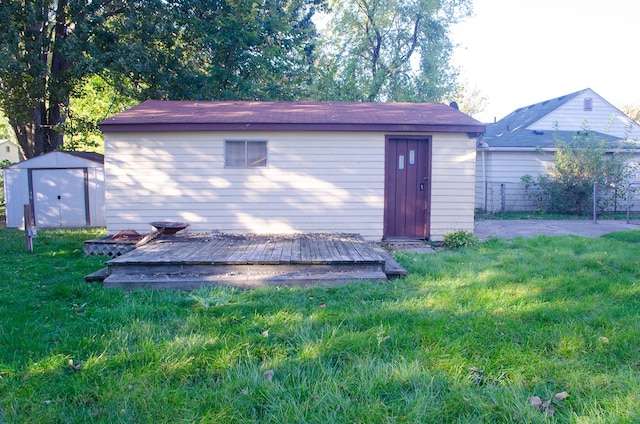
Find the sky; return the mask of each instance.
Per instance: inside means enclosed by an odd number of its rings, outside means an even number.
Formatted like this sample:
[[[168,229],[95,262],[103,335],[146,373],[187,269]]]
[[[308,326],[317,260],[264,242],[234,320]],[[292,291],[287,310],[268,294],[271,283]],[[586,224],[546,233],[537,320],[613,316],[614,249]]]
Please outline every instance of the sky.
[[[451,39],[456,44],[452,64],[460,70],[460,80],[469,87],[478,89],[487,100],[485,111],[473,116],[483,122],[493,122],[494,118],[501,119],[516,109],[584,89],[590,88],[618,108],[628,105],[640,105],[640,55],[638,51],[640,36],[640,1],[634,0],[473,0],[473,16],[451,27]]]

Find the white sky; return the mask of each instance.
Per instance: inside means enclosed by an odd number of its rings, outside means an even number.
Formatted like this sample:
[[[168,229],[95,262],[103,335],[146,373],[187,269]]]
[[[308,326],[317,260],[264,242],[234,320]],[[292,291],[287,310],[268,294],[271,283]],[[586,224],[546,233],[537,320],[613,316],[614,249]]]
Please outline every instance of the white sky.
[[[474,117],[484,122],[492,122],[494,118],[500,119],[519,107],[529,105],[584,89],[590,88],[618,108],[628,105],[640,105],[640,0],[473,0],[474,16],[452,27],[452,41],[458,45],[451,63],[461,71],[461,78],[468,86],[477,88],[488,101],[485,111]]]

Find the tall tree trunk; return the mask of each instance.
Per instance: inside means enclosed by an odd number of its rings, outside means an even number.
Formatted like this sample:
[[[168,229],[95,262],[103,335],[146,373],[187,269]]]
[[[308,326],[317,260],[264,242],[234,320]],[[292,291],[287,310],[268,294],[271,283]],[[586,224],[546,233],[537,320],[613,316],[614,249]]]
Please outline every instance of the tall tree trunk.
[[[44,102],[38,102],[34,107],[31,114],[31,121],[27,123],[19,123],[11,120],[11,124],[25,158],[29,159],[43,154],[53,150],[48,150],[48,124],[46,120],[47,114]]]
[[[63,53],[63,47],[67,40],[69,30],[67,20],[67,15],[68,0],[58,0],[56,12],[56,21],[54,35],[50,75],[51,80],[48,89],[48,112],[46,118],[48,126],[44,127],[46,132],[45,141],[45,150],[52,151],[60,148],[63,144],[63,133],[56,127],[64,123],[65,117],[62,111],[69,106],[70,90],[65,73],[70,69],[70,63]]]

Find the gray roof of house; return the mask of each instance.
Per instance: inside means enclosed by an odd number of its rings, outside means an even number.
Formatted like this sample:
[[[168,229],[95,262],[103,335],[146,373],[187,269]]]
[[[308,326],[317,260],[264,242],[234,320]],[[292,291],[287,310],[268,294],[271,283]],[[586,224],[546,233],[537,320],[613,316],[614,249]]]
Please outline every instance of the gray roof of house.
[[[584,89],[573,93],[517,109],[494,124],[487,124],[485,135],[479,141],[479,145],[493,147],[536,148],[554,148],[557,137],[567,141],[576,135],[576,131],[539,131],[526,129],[530,126],[588,89]],[[614,144],[623,140],[618,137],[596,132],[592,132],[598,139],[602,139],[607,143]]]

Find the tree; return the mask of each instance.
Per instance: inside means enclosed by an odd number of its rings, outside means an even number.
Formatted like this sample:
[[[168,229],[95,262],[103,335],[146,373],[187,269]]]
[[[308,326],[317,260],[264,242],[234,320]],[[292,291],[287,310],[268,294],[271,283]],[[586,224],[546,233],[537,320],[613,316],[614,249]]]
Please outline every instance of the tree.
[[[315,13],[326,8],[326,0],[284,0],[238,1],[184,0],[176,4],[180,18],[180,25],[191,65],[201,71],[191,93],[183,93],[185,98],[264,100],[293,100],[299,98],[305,91],[308,76],[314,63],[317,34],[312,18]]]
[[[323,45],[323,54],[319,62],[319,72],[316,93],[318,97],[328,100],[368,101],[438,101],[455,89],[456,73],[449,64],[452,47],[448,31],[451,24],[470,13],[470,1],[454,0],[334,0],[331,5],[333,15],[328,25],[326,40]]]
[[[11,127],[8,120],[1,110],[0,111],[0,140],[7,139],[11,139],[12,137],[11,131]]]
[[[138,100],[149,98],[168,99],[254,99],[294,98],[300,93],[297,85],[313,60],[315,33],[311,17],[316,10],[323,7],[325,0],[264,0],[255,2],[207,0],[35,0],[28,2],[20,0],[0,0],[0,107],[8,117],[25,156],[29,158],[63,147],[63,131],[72,127],[64,124],[68,118],[70,98],[81,90],[91,76],[98,75],[123,96]]]
[[[98,125],[99,122],[137,103],[135,99],[120,94],[100,76],[95,75],[88,78],[86,82],[75,90],[70,99],[69,106],[64,124],[60,128],[65,133],[64,149],[68,150],[104,152],[103,137]]]
[[[630,118],[635,121],[635,122],[640,123],[640,105],[626,105],[622,107],[623,114],[624,113]]]
[[[616,146],[608,146],[603,139],[599,139],[589,128],[586,121],[582,129],[568,141],[558,137],[555,142],[556,151],[554,155],[555,159],[549,170],[549,175],[541,175],[536,178],[524,174],[522,181],[529,196],[538,203],[538,208],[550,213],[573,214],[582,214],[591,210],[593,203],[593,184],[597,182],[602,193],[597,200],[598,209],[602,211],[610,208],[615,211],[621,197],[625,195],[624,190],[633,174],[632,166],[629,162],[630,155],[624,149],[624,142]]]
[[[152,14],[160,11],[161,0],[120,1],[36,0],[26,2],[18,0],[3,0],[0,12],[0,107],[7,116],[25,157],[30,158],[63,147],[63,134],[61,127],[65,121],[71,94],[87,77],[96,71],[99,37],[100,29],[109,27],[110,21],[122,16],[141,16],[142,12]],[[119,57],[123,61],[142,60],[142,57]]]
[[[477,87],[469,87],[467,82],[463,82],[458,84],[454,91],[445,96],[445,99],[451,102],[455,101],[458,106],[460,111],[472,117],[484,111],[487,105],[488,101],[487,99]]]

